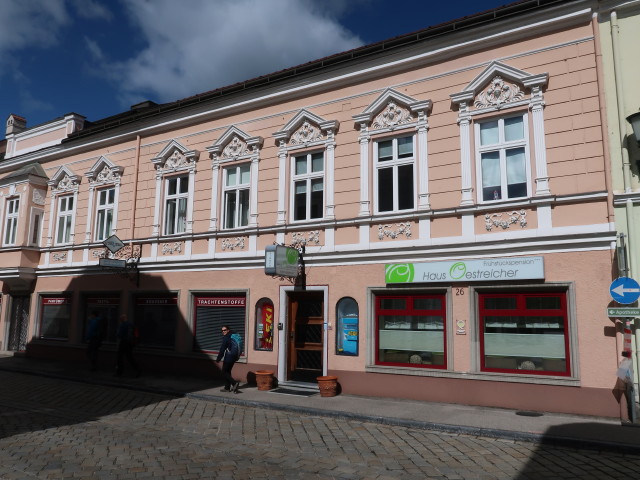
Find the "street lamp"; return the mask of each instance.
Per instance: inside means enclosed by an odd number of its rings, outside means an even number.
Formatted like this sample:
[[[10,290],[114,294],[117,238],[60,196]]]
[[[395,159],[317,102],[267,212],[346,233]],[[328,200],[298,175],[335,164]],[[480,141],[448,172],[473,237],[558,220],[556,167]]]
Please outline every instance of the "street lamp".
[[[640,111],[639,111],[627,117],[626,119],[631,125],[633,130],[634,136],[639,145],[640,145]]]

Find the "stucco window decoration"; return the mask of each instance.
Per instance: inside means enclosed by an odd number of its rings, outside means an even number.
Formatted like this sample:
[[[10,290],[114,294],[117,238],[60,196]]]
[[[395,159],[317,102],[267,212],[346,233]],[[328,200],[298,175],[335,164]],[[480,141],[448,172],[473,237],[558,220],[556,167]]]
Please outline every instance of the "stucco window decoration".
[[[392,89],[386,89],[360,114],[352,116],[359,131],[360,155],[360,216],[370,216],[373,211],[378,213],[407,210],[427,210],[431,209],[429,198],[427,133],[428,129],[428,115],[432,107],[432,100],[418,100]],[[387,134],[398,132],[398,137],[391,137]],[[405,185],[401,190],[400,184]],[[373,166],[371,159],[373,153]]]
[[[117,233],[117,228],[119,193],[124,168],[113,163],[108,157],[101,156],[89,171],[85,174],[89,181],[89,199],[87,225],[85,235],[85,242],[91,242],[92,226],[94,241],[102,241],[112,235]]]
[[[165,255],[171,255],[175,253],[181,253],[183,249],[182,248],[182,242],[176,242],[174,243],[166,243],[162,245],[162,254]]]
[[[286,224],[288,215],[290,221],[315,221],[335,218],[334,189],[335,136],[339,127],[339,122],[335,120],[326,120],[304,109],[296,114],[281,130],[273,134],[279,149],[279,186],[277,224]],[[287,190],[291,192],[288,202],[286,196]]]
[[[258,227],[258,188],[260,153],[263,143],[263,138],[259,136],[253,137],[233,125],[212,145],[206,149],[212,158],[212,176],[210,231],[216,231],[219,227],[224,229],[247,227]],[[221,169],[223,174],[222,191],[220,183]]]
[[[485,214],[485,226],[487,231],[491,231],[495,227],[501,228],[504,230],[508,229],[512,225],[519,224],[521,228],[525,228],[527,226],[526,213],[526,210],[514,211],[507,213],[503,213]]]
[[[318,230],[306,232],[306,238],[305,236],[305,232],[293,232],[291,235],[291,240],[290,245],[295,248],[313,244],[318,245],[320,244],[320,233]]]
[[[462,172],[461,206],[470,206],[478,203],[491,202],[532,195],[540,197],[551,195],[547,167],[543,111],[545,105],[543,91],[548,82],[548,73],[532,74],[494,60],[460,92],[451,95],[452,104],[458,108],[458,123],[460,127],[461,168]],[[506,124],[518,120],[519,145],[512,144],[514,127]],[[476,132],[475,163],[472,155],[471,124],[475,122]],[[497,137],[491,142],[480,142],[482,132],[488,134],[497,131]],[[477,198],[474,199],[473,171],[476,175]],[[513,173],[513,161],[519,162],[518,172]],[[508,109],[509,113],[498,117],[496,113]],[[494,151],[487,147],[488,143],[498,145]],[[530,156],[533,156],[535,168],[530,168]],[[533,132],[533,145],[529,141],[529,131]],[[521,182],[524,186],[513,187],[513,182]],[[509,179],[509,175],[518,177],[517,181]],[[497,125],[490,133],[488,129],[493,124]],[[484,124],[486,132],[478,126]]]
[[[156,169],[156,181],[154,218],[152,235],[160,236],[161,226],[164,235],[169,235],[185,233],[192,233],[193,225],[193,208],[195,185],[196,164],[199,154],[197,150],[189,150],[178,142],[172,139],[158,155],[151,160]]]
[[[50,210],[53,220],[49,224],[49,230],[46,247],[51,247],[55,236],[55,245],[70,244],[74,243],[75,218],[77,199],[81,178],[77,175],[67,166],[61,166],[48,183],[51,188],[51,197]]]
[[[400,223],[395,225],[396,228],[394,230],[392,225],[378,225],[378,239],[382,240],[385,238],[395,239],[403,235],[408,239],[412,236],[411,225],[410,221],[405,223]]]
[[[236,248],[242,250],[245,248],[245,241],[244,237],[237,237],[234,239],[230,239],[226,238],[222,240],[221,245],[222,250],[235,250]]]

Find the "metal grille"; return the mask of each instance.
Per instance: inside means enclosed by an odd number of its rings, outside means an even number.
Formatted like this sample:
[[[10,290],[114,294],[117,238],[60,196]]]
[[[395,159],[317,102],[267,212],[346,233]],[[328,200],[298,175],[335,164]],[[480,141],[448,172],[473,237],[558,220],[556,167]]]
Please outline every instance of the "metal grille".
[[[11,351],[22,351],[26,350],[26,344],[28,329],[30,296],[17,296],[11,298],[12,302],[9,337],[8,348]]]
[[[296,343],[322,343],[322,331],[323,325],[314,324],[310,325],[298,325],[296,331]]]
[[[322,352],[319,350],[297,350],[297,369],[314,370],[321,370],[322,366],[321,356]]]

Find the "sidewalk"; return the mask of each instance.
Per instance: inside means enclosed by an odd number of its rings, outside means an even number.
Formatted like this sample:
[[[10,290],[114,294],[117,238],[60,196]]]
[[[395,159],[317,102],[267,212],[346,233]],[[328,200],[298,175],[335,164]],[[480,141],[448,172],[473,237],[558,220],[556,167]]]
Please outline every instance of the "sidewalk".
[[[624,425],[617,419],[548,413],[522,412],[512,410],[451,404],[420,402],[398,399],[366,397],[342,394],[331,398],[321,397],[317,394],[310,396],[303,396],[260,391],[253,385],[241,385],[238,395],[220,392],[221,382],[194,377],[146,374],[139,378],[113,377],[110,371],[89,372],[86,365],[11,356],[0,356],[0,370],[17,372],[83,382],[200,399],[244,406],[283,410],[305,414],[337,417],[356,420],[425,429],[456,434],[465,434],[585,448],[605,449],[628,453],[640,454],[640,427]]]

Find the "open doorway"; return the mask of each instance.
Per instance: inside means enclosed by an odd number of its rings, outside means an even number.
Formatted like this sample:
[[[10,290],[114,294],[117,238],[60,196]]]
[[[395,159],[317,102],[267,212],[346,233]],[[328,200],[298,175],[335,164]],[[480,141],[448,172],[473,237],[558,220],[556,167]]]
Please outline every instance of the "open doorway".
[[[31,295],[11,295],[10,300],[9,320],[8,327],[7,350],[15,352],[22,352],[26,350],[27,338],[29,323],[30,299]]]

